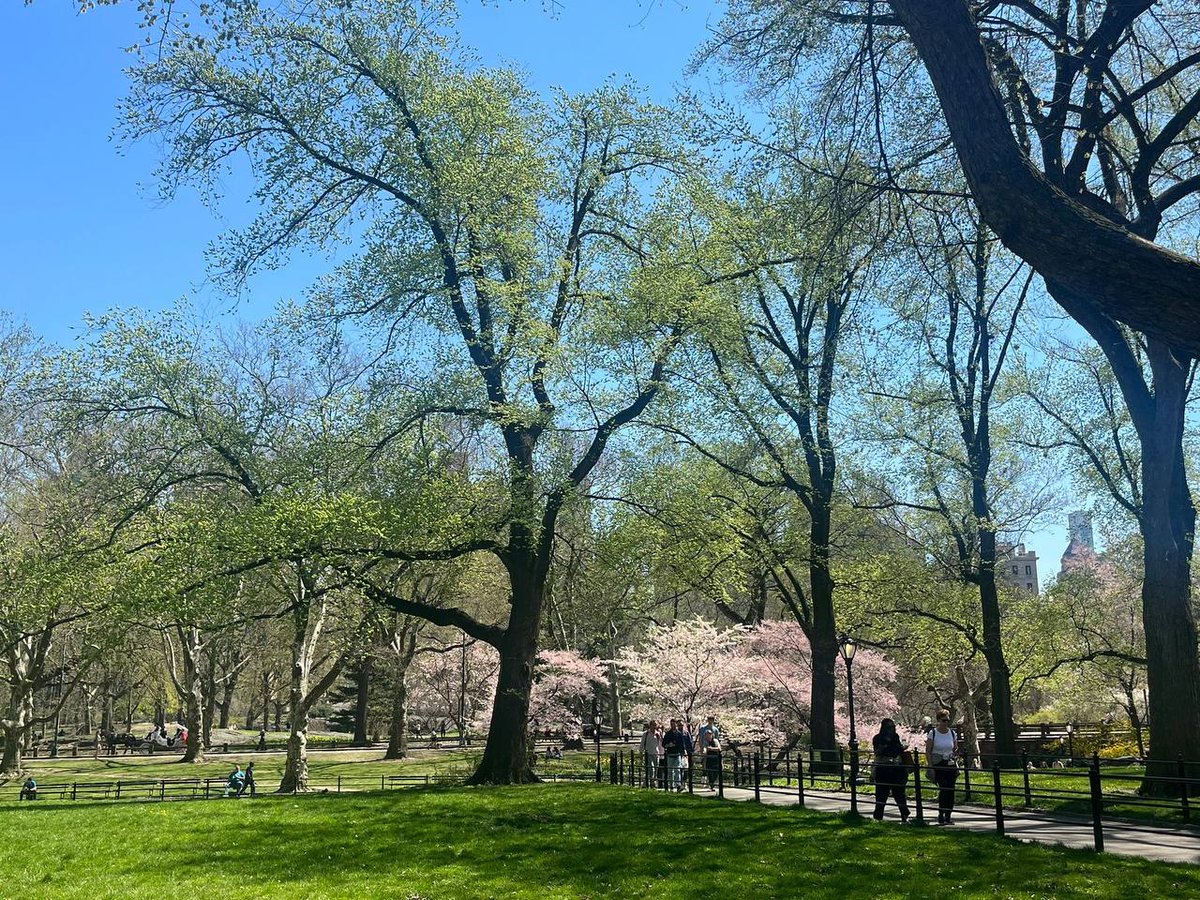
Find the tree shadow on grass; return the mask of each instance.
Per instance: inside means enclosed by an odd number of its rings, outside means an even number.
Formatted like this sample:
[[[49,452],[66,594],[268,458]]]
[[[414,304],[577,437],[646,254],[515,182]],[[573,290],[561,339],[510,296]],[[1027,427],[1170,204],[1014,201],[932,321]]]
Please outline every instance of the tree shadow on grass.
[[[279,797],[244,803],[156,805],[112,815],[117,807],[91,811],[91,821],[108,821],[136,851],[111,860],[107,871],[77,877],[102,877],[109,887],[133,890],[145,884],[191,885],[214,896],[624,897],[654,891],[657,898],[694,897],[699,886],[710,885],[725,897],[923,896],[935,881],[960,896],[994,895],[1013,896],[1128,896],[1135,886],[1141,896],[1200,894],[1200,870],[1028,847],[986,836],[878,826],[868,821],[811,812],[590,786],[545,786],[514,788],[419,788],[370,794]],[[61,834],[74,807],[58,806],[41,830]]]

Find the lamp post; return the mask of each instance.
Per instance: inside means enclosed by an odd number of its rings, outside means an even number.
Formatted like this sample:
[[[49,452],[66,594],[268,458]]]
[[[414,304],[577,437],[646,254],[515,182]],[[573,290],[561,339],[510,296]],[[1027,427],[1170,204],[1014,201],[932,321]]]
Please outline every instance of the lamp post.
[[[1071,765],[1074,765],[1073,736],[1075,730],[1073,722],[1068,722],[1066,726],[1068,741],[1068,754]]]
[[[593,714],[593,729],[596,752],[596,782],[600,783],[602,779],[600,748],[600,728],[603,720],[598,711]]]
[[[851,793],[851,813],[858,814],[857,789],[858,765],[858,743],[856,731],[854,704],[853,673],[852,665],[857,646],[856,640],[844,634],[839,638],[840,652],[846,667],[848,691],[848,704],[850,735]]]

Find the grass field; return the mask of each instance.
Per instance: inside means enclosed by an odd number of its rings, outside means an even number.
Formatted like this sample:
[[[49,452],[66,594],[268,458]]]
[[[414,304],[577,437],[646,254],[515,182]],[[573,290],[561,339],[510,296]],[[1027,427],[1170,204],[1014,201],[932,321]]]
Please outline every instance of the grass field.
[[[37,898],[96,898],[162,895],[213,898],[587,898],[649,896],[658,898],[889,897],[930,896],[1040,898],[1179,897],[1200,895],[1200,869],[1026,845],[987,836],[908,828],[810,812],[588,785],[544,785],[515,788],[444,788],[203,803],[24,804],[0,815],[0,880],[4,895]]]

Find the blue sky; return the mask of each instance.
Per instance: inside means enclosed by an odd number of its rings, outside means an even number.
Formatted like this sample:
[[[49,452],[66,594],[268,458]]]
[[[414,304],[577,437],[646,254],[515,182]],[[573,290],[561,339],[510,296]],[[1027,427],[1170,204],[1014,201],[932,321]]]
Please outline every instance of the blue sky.
[[[205,247],[227,227],[247,217],[246,192],[233,185],[220,211],[203,207],[194,193],[184,192],[166,204],[159,200],[152,175],[158,152],[151,143],[120,147],[109,139],[126,85],[121,71],[131,60],[123,48],[138,40],[136,3],[130,0],[78,16],[73,0],[39,0],[31,6],[10,0],[0,6],[0,117],[4,130],[0,158],[5,187],[0,226],[0,306],[27,320],[36,331],[54,342],[70,343],[86,312],[100,313],[116,306],[165,309],[184,296],[208,311],[254,319],[267,315],[280,301],[298,297],[331,263],[326,258],[298,256],[282,269],[256,276],[240,298],[223,294],[206,279]],[[590,90],[612,75],[640,82],[659,100],[668,100],[682,82],[687,61],[718,20],[723,4],[714,0],[572,0],[550,15],[541,0],[463,0],[460,33],[488,64],[511,63],[524,70],[536,89]],[[1059,554],[1065,546],[1065,528],[1052,525],[1026,541],[1042,558],[1043,579],[1057,571]]]
[[[29,7],[11,0],[0,7],[0,120],[5,124],[0,157],[6,187],[0,226],[0,307],[15,312],[50,340],[69,343],[85,312],[102,312],[114,306],[165,308],[184,295],[213,312],[230,311],[252,319],[267,314],[278,301],[297,296],[330,264],[327,259],[298,257],[282,270],[256,277],[243,297],[229,298],[207,281],[204,252],[208,243],[231,223],[246,218],[245,194],[234,185],[218,213],[203,207],[191,191],[161,203],[152,176],[157,150],[149,143],[121,147],[109,139],[126,85],[121,71],[131,60],[123,48],[138,40],[136,3],[130,0],[83,15],[75,14],[73,0],[41,0]],[[477,49],[485,63],[514,63],[525,71],[536,89],[590,90],[612,75],[632,78],[664,101],[673,95],[689,57],[719,17],[719,4],[583,0],[567,4],[551,15],[540,0],[503,0],[492,4],[464,0],[460,30],[467,45]]]

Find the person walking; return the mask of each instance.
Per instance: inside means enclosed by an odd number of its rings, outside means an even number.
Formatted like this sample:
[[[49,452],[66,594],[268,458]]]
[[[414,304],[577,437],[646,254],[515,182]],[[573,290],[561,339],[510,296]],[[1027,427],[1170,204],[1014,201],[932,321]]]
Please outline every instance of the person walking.
[[[247,766],[244,773],[243,783],[238,793],[239,798],[249,791],[251,798],[256,797],[256,783],[254,773],[255,762],[251,761]]]
[[[678,719],[671,719],[669,728],[663,738],[663,748],[665,755],[666,772],[668,780],[667,787],[677,792],[682,791],[682,768],[680,764],[684,752],[683,737]]]
[[[876,821],[883,821],[886,804],[889,796],[894,797],[903,824],[908,821],[910,813],[905,794],[908,772],[904,759],[905,751],[898,734],[894,720],[886,718],[881,721],[879,732],[873,737],[873,773],[875,784],[875,805],[873,817]]]
[[[693,759],[695,747],[689,723],[685,720],[681,720],[680,727],[683,743],[684,754],[681,760],[681,769],[686,769],[687,773],[686,778],[686,783],[689,790],[691,791],[693,775]]]
[[[656,721],[650,720],[646,724],[641,740],[641,749],[643,754],[645,766],[645,787],[653,787],[657,778],[658,761],[663,752],[662,742]]]
[[[937,712],[935,727],[928,732],[926,740],[926,752],[933,778],[939,788],[939,805],[938,824],[943,825],[951,824],[955,800],[955,785],[959,774],[956,759],[958,752],[957,736],[951,728],[949,710],[942,709]]]
[[[697,737],[697,745],[702,756],[705,769],[705,778],[708,789],[715,789],[718,780],[721,761],[721,750],[719,730],[713,716],[708,716],[705,725],[700,728]]]

